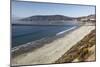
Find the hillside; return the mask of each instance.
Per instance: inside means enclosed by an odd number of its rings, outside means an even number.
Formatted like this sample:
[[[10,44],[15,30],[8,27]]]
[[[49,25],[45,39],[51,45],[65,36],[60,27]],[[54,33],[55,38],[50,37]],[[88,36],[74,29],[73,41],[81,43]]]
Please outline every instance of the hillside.
[[[23,21],[58,21],[65,20],[63,21],[68,20],[73,20],[73,18],[71,17],[69,17],[61,15],[38,15],[29,17],[25,18],[20,20]]]
[[[21,19],[18,20],[13,22],[13,24],[22,24],[26,25],[24,24],[35,25],[73,25],[86,24],[92,24],[90,23],[94,24],[95,22],[95,15],[91,15],[79,17],[71,17],[60,15],[34,15],[36,16],[32,16]]]

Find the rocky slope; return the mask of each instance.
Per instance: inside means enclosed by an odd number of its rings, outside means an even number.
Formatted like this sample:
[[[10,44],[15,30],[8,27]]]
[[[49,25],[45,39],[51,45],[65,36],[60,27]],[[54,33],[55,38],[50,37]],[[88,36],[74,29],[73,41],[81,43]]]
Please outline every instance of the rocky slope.
[[[90,61],[95,61],[96,60],[95,57],[96,56],[95,53],[96,37],[96,34],[94,29],[92,32],[91,30],[91,33],[86,36],[80,41],[70,49],[61,57],[54,63],[63,63],[76,62]]]

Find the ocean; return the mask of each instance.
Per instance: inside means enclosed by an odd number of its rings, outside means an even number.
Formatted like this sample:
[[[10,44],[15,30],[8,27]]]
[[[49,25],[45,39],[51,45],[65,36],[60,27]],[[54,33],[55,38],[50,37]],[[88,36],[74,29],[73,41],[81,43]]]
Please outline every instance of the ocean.
[[[67,30],[73,27],[73,25],[12,25],[12,47],[15,47],[29,42],[41,39],[41,38],[50,37],[56,36],[56,35],[65,30]]]

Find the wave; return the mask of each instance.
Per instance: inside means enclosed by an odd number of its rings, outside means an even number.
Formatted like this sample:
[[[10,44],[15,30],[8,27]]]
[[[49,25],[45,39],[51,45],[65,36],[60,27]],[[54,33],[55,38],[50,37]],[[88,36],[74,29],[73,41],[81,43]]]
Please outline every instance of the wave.
[[[56,34],[56,36],[60,35],[64,33],[72,30],[76,28],[78,26],[75,26],[71,28],[60,32]]]

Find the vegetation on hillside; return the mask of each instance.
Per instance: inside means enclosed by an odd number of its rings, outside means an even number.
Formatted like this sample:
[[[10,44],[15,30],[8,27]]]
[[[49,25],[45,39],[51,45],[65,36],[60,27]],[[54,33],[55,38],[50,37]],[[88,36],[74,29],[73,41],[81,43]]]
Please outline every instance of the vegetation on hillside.
[[[86,58],[87,60],[90,55],[91,57],[91,51],[89,49],[94,46],[96,45],[96,33],[94,29],[92,32],[91,30],[91,33],[86,36],[74,46],[70,49],[61,57],[56,61],[53,63],[68,63],[72,62],[76,59],[78,60],[74,62],[82,62],[86,61]],[[90,61],[92,61],[91,59]],[[94,57],[95,57],[95,56],[94,55]],[[94,60],[95,60],[95,59],[94,58]]]

